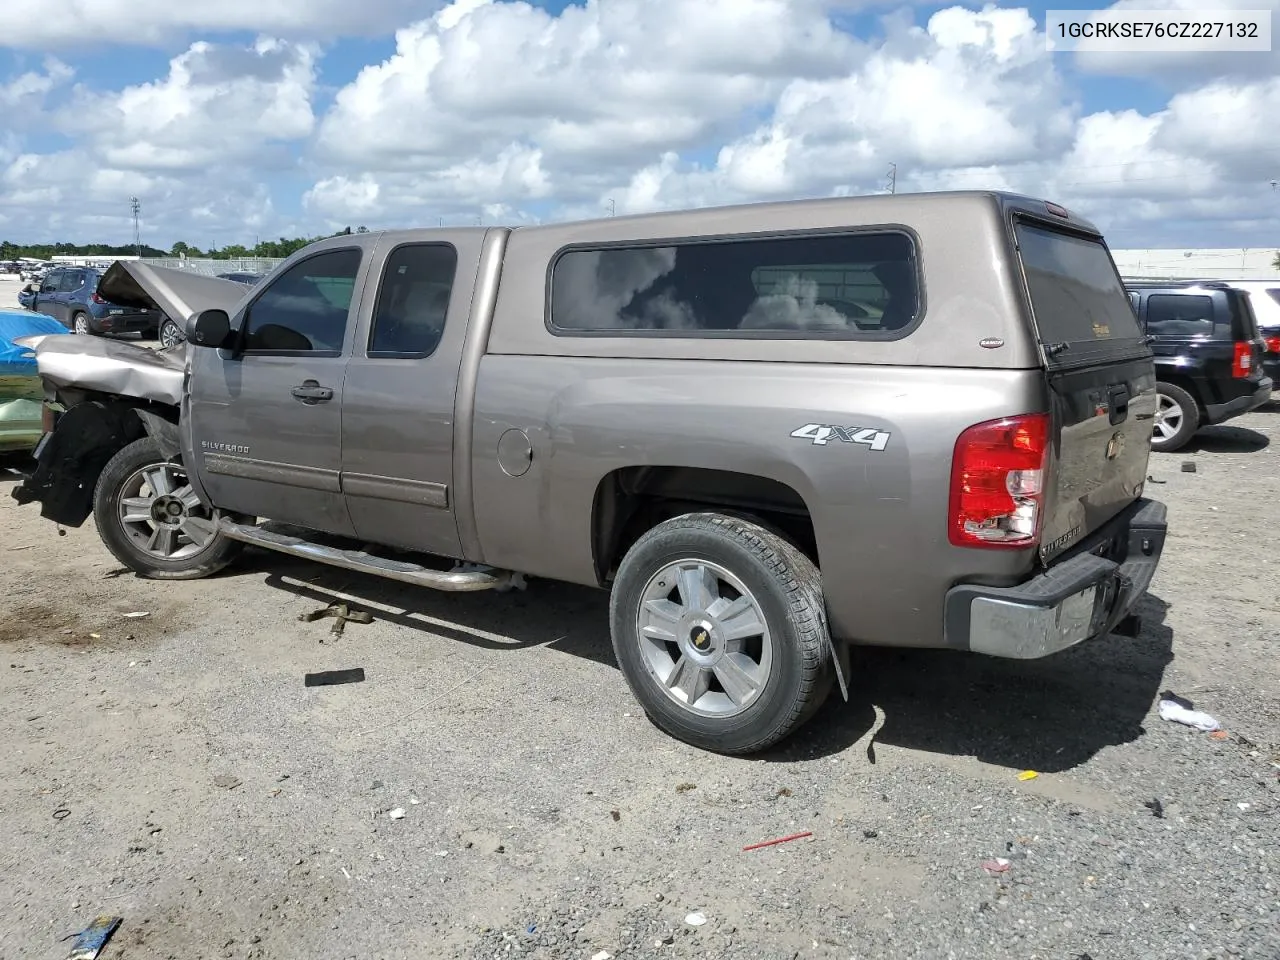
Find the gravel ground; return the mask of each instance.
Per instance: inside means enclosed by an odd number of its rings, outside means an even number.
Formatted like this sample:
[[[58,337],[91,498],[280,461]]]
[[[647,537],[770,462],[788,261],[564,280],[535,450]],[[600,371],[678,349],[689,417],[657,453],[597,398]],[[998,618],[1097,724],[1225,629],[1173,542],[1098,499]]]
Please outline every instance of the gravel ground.
[[[1280,780],[1280,606],[1271,577],[1280,549],[1268,535],[1280,498],[1279,410],[1267,409],[1205,432],[1190,451],[1152,457],[1152,494],[1169,502],[1173,530],[1138,641],[1110,637],[1039,663],[1017,664],[935,652],[863,651],[850,704],[835,697],[808,728],[777,751],[748,761],[703,754],[659,734],[635,706],[611,658],[605,594],[541,581],[515,596],[445,596],[255,552],[218,579],[183,584],[144,582],[118,568],[89,525],[64,536],[7,496],[17,477],[0,475],[0,763],[0,960],[66,957],[64,938],[104,912],[125,918],[104,958],[543,958],[939,958],[943,960],[1149,960],[1280,956]],[[1166,688],[1192,699],[1230,731],[1222,740],[1158,718],[1154,703]],[[332,637],[329,620],[297,620],[338,597],[352,599],[375,618]],[[305,672],[363,666],[364,683],[304,688]],[[746,845],[807,830],[813,836],[749,852]],[[1008,870],[990,876],[981,863],[999,856]]]

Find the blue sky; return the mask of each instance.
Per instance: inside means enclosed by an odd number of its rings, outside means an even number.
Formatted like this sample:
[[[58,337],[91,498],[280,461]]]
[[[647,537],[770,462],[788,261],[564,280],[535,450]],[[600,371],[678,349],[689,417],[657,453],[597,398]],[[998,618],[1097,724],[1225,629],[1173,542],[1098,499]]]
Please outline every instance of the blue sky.
[[[1280,83],[1274,54],[1134,56],[1087,61],[1043,49],[1044,6],[961,4],[905,7],[795,0],[597,0],[590,7],[463,0],[450,6],[417,0],[366,0],[358,18],[336,0],[281,0],[268,12],[240,0],[223,0],[213,12],[173,10],[149,0],[103,0],[96,14],[77,13],[72,0],[15,0],[40,11],[41,23],[0,34],[0,105],[13,120],[0,135],[0,237],[21,240],[118,240],[131,233],[127,196],[140,195],[150,243],[251,243],[254,236],[326,231],[337,226],[552,219],[631,210],[880,189],[888,162],[898,163],[899,190],[994,186],[1054,197],[1098,218],[1116,246],[1256,246],[1276,242],[1280,197],[1269,209],[1269,177],[1280,176],[1280,136],[1261,117],[1280,115]],[[71,16],[66,38],[55,24]]]

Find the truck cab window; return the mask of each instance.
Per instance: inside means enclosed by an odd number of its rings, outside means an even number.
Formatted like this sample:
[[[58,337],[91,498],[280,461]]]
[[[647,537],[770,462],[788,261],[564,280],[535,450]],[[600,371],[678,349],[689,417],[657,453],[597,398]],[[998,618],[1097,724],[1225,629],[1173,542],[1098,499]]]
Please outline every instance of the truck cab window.
[[[361,260],[361,251],[357,249],[342,249],[323,252],[296,264],[271,283],[249,307],[245,319],[245,351],[250,352],[315,352],[339,354],[343,346],[352,296]]]
[[[388,258],[381,280],[367,354],[372,357],[424,358],[435,352],[442,337],[457,264],[457,251],[448,244],[411,244],[395,248]]]

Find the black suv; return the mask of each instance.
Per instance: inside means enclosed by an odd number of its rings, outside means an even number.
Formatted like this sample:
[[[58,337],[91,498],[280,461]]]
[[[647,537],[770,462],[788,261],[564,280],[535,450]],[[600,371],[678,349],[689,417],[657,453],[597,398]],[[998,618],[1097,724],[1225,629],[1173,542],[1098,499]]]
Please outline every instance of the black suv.
[[[1138,281],[1125,281],[1134,310],[1154,352],[1159,394],[1151,448],[1166,452],[1182,448],[1202,425],[1218,424],[1252,410],[1270,400],[1273,383],[1261,368],[1265,347],[1246,293],[1220,282]]]

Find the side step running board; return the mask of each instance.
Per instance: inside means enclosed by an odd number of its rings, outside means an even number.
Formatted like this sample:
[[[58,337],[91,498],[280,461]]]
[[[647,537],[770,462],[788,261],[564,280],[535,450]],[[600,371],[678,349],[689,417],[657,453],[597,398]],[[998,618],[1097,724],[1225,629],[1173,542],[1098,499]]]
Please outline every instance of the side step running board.
[[[234,523],[222,518],[218,529],[228,538],[293,556],[347,569],[447,592],[474,592],[488,590],[524,589],[524,575],[471,564],[460,565],[449,571],[438,570],[416,564],[379,557],[359,550],[344,549],[315,543],[298,536],[271,529],[269,524],[263,526]]]

